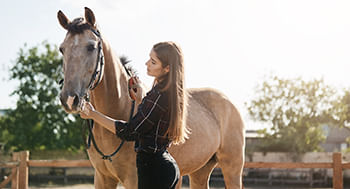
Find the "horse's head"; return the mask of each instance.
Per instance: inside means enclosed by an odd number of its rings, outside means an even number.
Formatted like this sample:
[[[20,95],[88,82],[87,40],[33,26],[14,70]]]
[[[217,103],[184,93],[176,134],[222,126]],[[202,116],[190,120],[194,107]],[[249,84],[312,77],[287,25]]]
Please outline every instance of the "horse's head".
[[[104,62],[102,47],[102,39],[99,32],[96,27],[95,18],[94,14],[90,9],[85,7],[85,18],[77,18],[71,21],[60,10],[57,15],[60,25],[67,30],[66,36],[59,49],[63,55],[63,61],[64,83],[60,95],[60,100],[64,108],[67,113],[76,113],[82,103],[82,100],[91,88],[91,91],[98,84],[102,78],[103,70],[103,60]]]

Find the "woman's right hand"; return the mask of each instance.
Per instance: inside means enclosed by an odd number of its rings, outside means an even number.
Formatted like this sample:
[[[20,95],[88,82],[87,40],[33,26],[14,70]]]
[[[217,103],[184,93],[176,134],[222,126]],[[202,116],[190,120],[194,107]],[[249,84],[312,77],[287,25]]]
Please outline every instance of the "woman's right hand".
[[[130,86],[129,93],[131,97],[131,98],[135,100],[137,104],[141,104],[140,103],[142,100],[142,88],[140,87],[140,83],[138,78],[136,77],[132,77],[131,79],[133,80],[133,84],[134,85]]]
[[[81,118],[86,119],[92,119],[92,114],[95,110],[93,106],[90,102],[85,101],[82,103],[84,103],[82,107],[80,112],[79,113]]]

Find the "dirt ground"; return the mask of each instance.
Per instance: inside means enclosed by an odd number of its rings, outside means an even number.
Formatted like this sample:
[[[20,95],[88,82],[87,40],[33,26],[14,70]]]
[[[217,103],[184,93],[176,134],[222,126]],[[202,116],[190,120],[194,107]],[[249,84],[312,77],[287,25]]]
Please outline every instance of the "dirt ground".
[[[69,189],[67,188],[72,189],[94,189],[94,185],[90,184],[76,184],[78,185],[64,186],[50,186],[44,187],[46,186],[42,187],[29,187],[29,189],[39,189],[43,188],[56,189]],[[223,188],[218,188],[214,187],[216,188],[211,187],[211,189],[225,189]],[[118,189],[124,189],[124,187],[120,186],[118,186]],[[182,187],[182,189],[190,189],[187,187]]]
[[[94,186],[91,184],[76,184],[78,185],[63,186],[59,186],[35,187],[29,187],[29,189],[39,189],[43,188],[54,189],[90,189],[94,189]],[[296,187],[298,188],[293,187],[283,186],[263,187],[256,186],[258,187],[245,187],[245,189],[277,189],[281,188],[288,189],[304,189],[301,187],[302,188]],[[210,187],[210,189],[224,189],[224,187]],[[124,189],[124,187],[120,186],[118,186],[118,189]],[[182,189],[189,189],[189,187],[182,187]],[[318,188],[321,189],[328,189],[326,188]]]
[[[90,184],[76,184],[78,185],[62,186],[49,186],[33,187],[29,187],[29,189],[39,189],[43,188],[56,189],[69,189],[67,188],[72,189],[94,189],[94,185]],[[124,189],[123,187],[122,189]]]

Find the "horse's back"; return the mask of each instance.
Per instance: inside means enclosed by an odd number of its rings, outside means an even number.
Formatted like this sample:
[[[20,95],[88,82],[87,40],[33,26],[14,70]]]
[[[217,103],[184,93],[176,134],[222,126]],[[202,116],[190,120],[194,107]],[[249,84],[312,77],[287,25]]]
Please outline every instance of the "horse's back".
[[[190,97],[189,99],[195,100],[202,104],[205,108],[213,113],[218,122],[222,122],[224,118],[228,115],[232,118],[236,120],[234,125],[230,126],[235,128],[236,129],[240,129],[240,130],[244,129],[243,120],[242,122],[241,116],[239,112],[232,102],[228,99],[228,97],[221,92],[215,89],[209,88],[191,88],[187,90]],[[220,123],[223,124],[225,123]]]

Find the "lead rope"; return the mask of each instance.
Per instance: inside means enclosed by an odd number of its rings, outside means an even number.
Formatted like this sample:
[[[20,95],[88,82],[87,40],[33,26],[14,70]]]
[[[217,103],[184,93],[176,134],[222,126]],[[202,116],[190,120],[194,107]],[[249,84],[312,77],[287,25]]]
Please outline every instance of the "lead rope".
[[[88,150],[91,146],[91,140],[96,150],[102,157],[102,159],[111,161],[112,163],[112,157],[116,154],[117,154],[123,145],[125,141],[123,140],[114,152],[108,155],[105,155],[98,147],[96,143],[95,138],[93,134],[92,130],[94,123],[95,122],[91,119],[87,119],[86,121],[88,128],[89,132],[87,148]],[[129,118],[128,123],[130,122],[133,116],[134,111],[135,107],[135,103],[136,97],[131,95],[130,91],[129,93],[130,97],[132,100],[132,104]],[[135,82],[133,77],[131,77],[128,82],[128,88],[133,90],[136,92],[134,89],[137,87],[137,84],[133,83]],[[89,95],[86,95],[85,98],[86,101],[90,101]],[[132,75],[128,72],[127,70],[127,74],[130,75]]]
[[[96,150],[102,157],[102,159],[106,160],[110,160],[108,161],[112,162],[112,158],[115,154],[116,155],[123,145],[125,141],[126,140],[123,140],[114,152],[108,155],[104,154],[98,147],[96,143],[95,138],[93,134],[92,130],[94,123],[95,122],[91,119],[86,119],[89,131],[88,145],[88,149],[89,149],[91,145],[91,140]],[[129,121],[128,121],[129,123],[132,118],[135,106],[135,100],[132,100],[132,106],[130,114]]]
[[[98,85],[102,78],[102,72],[104,68],[104,58],[102,48],[102,40],[100,32],[97,30],[91,29],[91,30],[100,40],[98,44],[98,51],[96,70],[92,77],[92,78],[89,84],[89,89],[92,90],[96,88],[96,86]],[[89,132],[87,148],[88,150],[91,146],[91,140],[96,150],[102,157],[102,159],[111,161],[112,163],[112,157],[117,154],[123,145],[125,141],[123,140],[113,153],[112,153],[108,155],[104,154],[98,147],[96,143],[95,138],[93,134],[92,129],[94,125],[94,121],[89,119],[86,120]],[[128,122],[131,120],[134,110],[135,103],[133,99],[132,101],[132,106],[130,116]],[[95,83],[97,73],[99,75],[97,82],[97,84]],[[100,70],[97,72],[98,67],[97,66],[99,66],[99,61],[100,63]],[[89,101],[89,97],[87,95],[85,100]]]
[[[117,154],[123,145],[125,141],[126,140],[123,140],[113,153],[112,153],[108,155],[104,154],[98,147],[96,143],[95,138],[93,134],[92,130],[94,123],[95,122],[91,119],[87,119],[86,121],[88,128],[89,132],[87,148],[88,150],[91,146],[91,140],[96,150],[102,157],[102,159],[111,161],[112,163],[112,157]],[[134,79],[129,71],[124,67],[127,73],[130,77],[129,81],[128,82],[128,88],[129,90],[132,89],[136,92],[135,87],[137,87],[137,85],[133,82],[135,82]],[[128,123],[130,122],[133,116],[134,111],[135,107],[135,103],[136,97],[131,95],[130,91],[129,94],[129,95],[132,100],[132,104],[129,118]],[[89,97],[88,94],[85,98],[86,101],[89,101]]]

